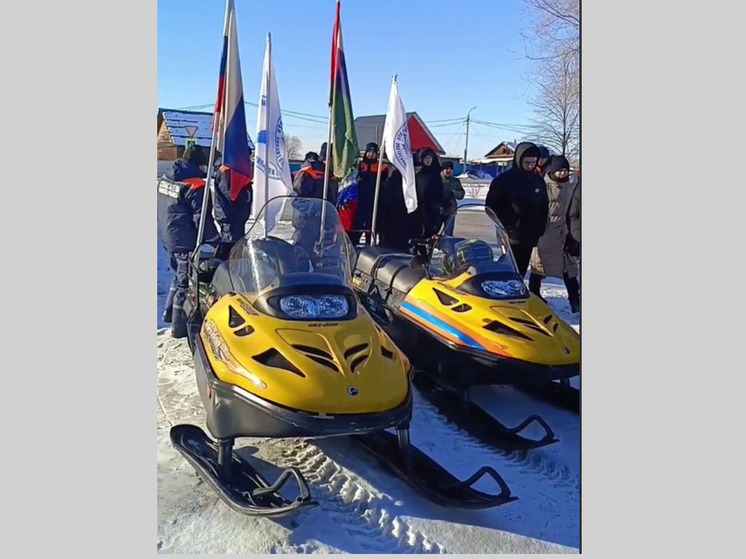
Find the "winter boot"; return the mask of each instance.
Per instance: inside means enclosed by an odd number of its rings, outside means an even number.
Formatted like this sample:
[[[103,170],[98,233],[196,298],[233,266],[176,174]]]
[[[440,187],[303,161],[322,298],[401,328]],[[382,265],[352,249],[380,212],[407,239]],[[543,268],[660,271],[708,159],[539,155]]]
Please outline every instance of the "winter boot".
[[[570,308],[572,313],[574,314],[579,312],[579,301],[575,300],[569,300]]]
[[[172,310],[174,297],[176,292],[176,289],[173,285],[169,290],[165,305],[164,312],[162,316],[162,321],[167,324],[171,323],[172,319]]]
[[[171,336],[174,338],[183,338],[187,336],[187,318],[183,307],[175,305],[173,307],[173,322],[171,328]]]

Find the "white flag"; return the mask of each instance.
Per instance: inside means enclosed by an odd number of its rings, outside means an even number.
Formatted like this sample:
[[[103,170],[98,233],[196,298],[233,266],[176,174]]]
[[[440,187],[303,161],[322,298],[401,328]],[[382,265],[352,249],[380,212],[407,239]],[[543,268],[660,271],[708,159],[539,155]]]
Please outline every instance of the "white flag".
[[[267,201],[278,196],[288,196],[292,191],[292,181],[286,149],[279,101],[273,64],[271,58],[271,38],[268,33],[264,62],[260,98],[257,116],[257,125],[254,182],[254,199],[252,205],[252,213],[255,219]],[[266,230],[270,231],[274,226],[277,215],[282,206],[282,201],[277,201],[265,210]]]
[[[418,204],[416,192],[414,166],[411,148],[407,118],[403,103],[399,95],[398,85],[395,77],[392,83],[385,121],[382,143],[383,152],[401,173],[404,198],[408,213],[411,213],[417,209]]]

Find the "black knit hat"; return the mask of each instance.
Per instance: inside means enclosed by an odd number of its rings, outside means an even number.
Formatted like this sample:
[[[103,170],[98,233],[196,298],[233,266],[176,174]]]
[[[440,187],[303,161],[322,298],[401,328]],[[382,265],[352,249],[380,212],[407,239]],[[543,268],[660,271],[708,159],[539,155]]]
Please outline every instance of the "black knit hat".
[[[539,150],[539,159],[547,158],[545,159],[547,159],[551,157],[551,155],[549,151],[545,146],[541,145],[536,145]]]
[[[444,169],[453,169],[454,167],[454,165],[452,161],[447,160],[443,162],[442,161],[441,167]]]
[[[197,166],[207,165],[208,161],[205,153],[201,145],[195,144],[190,144],[184,151],[183,159],[184,159]]]
[[[568,160],[562,155],[556,155],[551,157],[547,164],[546,170],[548,175],[553,175],[551,174],[561,169],[566,169],[569,171],[570,166]]]
[[[375,142],[371,142],[367,144],[365,150],[368,151],[372,150],[374,151],[378,151],[378,146]]]

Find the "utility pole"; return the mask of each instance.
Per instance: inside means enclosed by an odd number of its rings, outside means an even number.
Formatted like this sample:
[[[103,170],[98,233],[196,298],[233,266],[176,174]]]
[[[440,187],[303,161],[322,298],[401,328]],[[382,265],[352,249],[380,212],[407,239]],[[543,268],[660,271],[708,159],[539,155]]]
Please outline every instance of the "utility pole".
[[[469,129],[470,115],[471,111],[478,107],[474,106],[468,111],[466,121],[466,137],[464,153],[464,167],[462,172],[466,174],[467,166],[468,143],[469,135]]]

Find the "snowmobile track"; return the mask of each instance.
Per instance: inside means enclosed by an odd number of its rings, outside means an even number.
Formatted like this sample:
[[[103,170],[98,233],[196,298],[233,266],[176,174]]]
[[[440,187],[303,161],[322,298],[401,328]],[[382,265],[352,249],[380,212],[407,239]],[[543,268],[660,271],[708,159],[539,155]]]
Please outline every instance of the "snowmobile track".
[[[387,510],[385,501],[358,483],[352,475],[323,453],[323,451],[310,442],[301,441],[282,450],[285,466],[294,466],[300,469],[310,486],[312,496],[320,505],[304,513],[309,515],[318,514],[320,510],[343,530],[353,536],[364,554],[379,554],[409,553],[414,554],[449,553],[445,548],[413,528],[405,521]]]

